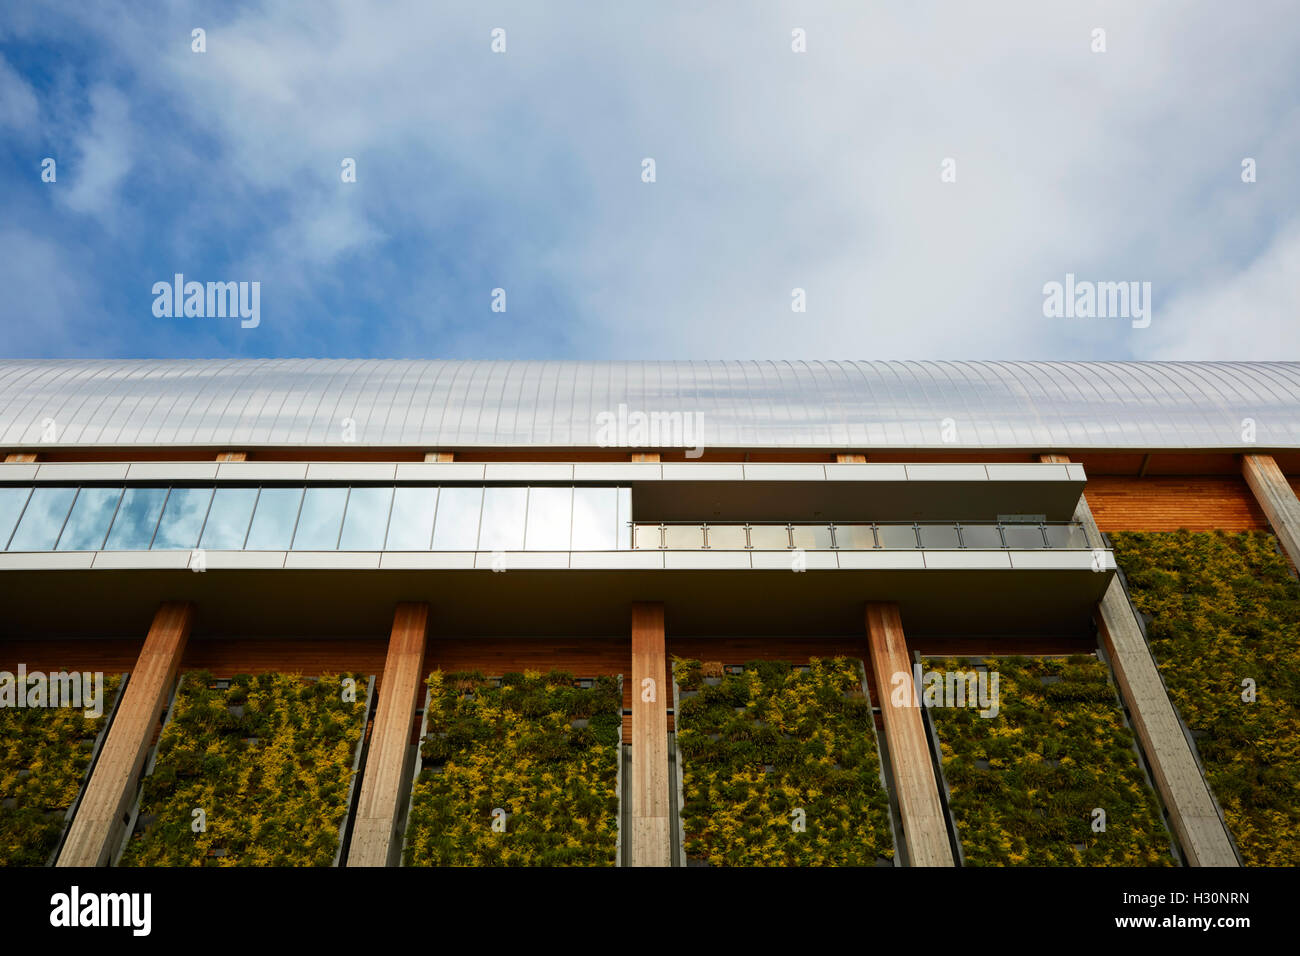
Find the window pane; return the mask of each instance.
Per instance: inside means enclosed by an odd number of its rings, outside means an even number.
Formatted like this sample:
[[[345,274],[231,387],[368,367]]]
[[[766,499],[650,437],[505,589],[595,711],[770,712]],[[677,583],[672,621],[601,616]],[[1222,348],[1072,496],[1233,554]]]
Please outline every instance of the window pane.
[[[998,527],[994,525],[963,525],[961,530],[963,543],[967,549],[1002,549],[1002,542]]]
[[[662,546],[660,525],[655,524],[641,524],[633,526],[635,541],[634,548],[639,549],[660,549]]]
[[[521,550],[523,543],[527,489],[522,487],[498,487],[484,489],[481,527],[478,549],[485,551]]]
[[[221,488],[216,489],[199,545],[205,549],[220,550],[242,550],[258,493],[256,488]]]
[[[76,495],[77,488],[45,487],[34,490],[9,547],[9,551],[48,551],[54,549],[65,519]]]
[[[167,495],[167,488],[127,488],[124,494],[105,547],[109,550],[145,550],[149,548]]]
[[[31,488],[0,488],[0,550],[4,549],[25,505]]]
[[[869,550],[875,548],[875,539],[873,527],[867,524],[836,524],[835,529],[835,539],[838,548],[846,550]]]
[[[347,508],[339,548],[343,550],[368,551],[383,550],[391,500],[393,496],[393,489],[385,487],[368,487],[364,488],[352,488],[347,503]]]
[[[708,530],[708,541],[710,549],[725,550],[739,550],[747,547],[744,525],[709,525]]]
[[[894,525],[880,524],[877,528],[880,546],[889,549],[915,549],[917,545],[916,535],[912,525]]]
[[[524,546],[526,550],[565,551],[570,549],[572,506],[574,488],[531,488],[528,493],[527,524]]]
[[[829,525],[795,525],[793,529],[793,538],[795,547],[807,550],[827,550],[831,548],[831,538]]]
[[[1003,529],[1008,548],[1025,549],[1040,549],[1044,547],[1042,532],[1037,525],[1027,524],[1005,524]]]
[[[617,547],[618,531],[617,498],[618,488],[573,488],[572,550],[613,550]]]
[[[290,545],[303,492],[302,488],[263,488],[260,493],[250,529],[246,546],[247,550],[287,550]]]
[[[476,550],[479,522],[483,495],[483,488],[442,488],[439,492],[438,509],[433,538],[433,550],[439,551]]]
[[[789,549],[789,533],[786,527],[782,525],[752,525],[750,531],[750,539],[752,547],[757,550],[784,550]]]
[[[429,551],[433,530],[435,513],[440,491],[435,487],[398,487],[395,492],[391,517],[388,524],[387,542],[384,547],[388,550]],[[477,523],[477,514],[475,514],[475,531]]]
[[[191,549],[196,547],[213,493],[212,488],[173,488],[167,500],[159,526],[152,545],[152,549]]]
[[[934,549],[957,549],[960,545],[955,525],[948,525],[920,525],[920,531],[923,547]]]
[[[1078,525],[1047,525],[1045,529],[1047,534],[1048,546],[1054,548],[1077,549],[1087,549],[1089,546],[1083,527]]]
[[[617,520],[618,534],[618,549],[629,549],[633,547],[631,523],[633,519],[631,488],[618,488],[618,516]],[[637,547],[643,547],[639,543]]]
[[[58,544],[58,550],[84,551],[101,549],[122,492],[122,488],[82,488],[76,499]]]
[[[296,550],[336,550],[348,492],[348,488],[309,488],[305,492],[292,547]]]
[[[699,524],[687,525],[670,524],[665,526],[665,538],[666,548],[670,550],[697,550],[703,548],[704,542],[703,526]]]

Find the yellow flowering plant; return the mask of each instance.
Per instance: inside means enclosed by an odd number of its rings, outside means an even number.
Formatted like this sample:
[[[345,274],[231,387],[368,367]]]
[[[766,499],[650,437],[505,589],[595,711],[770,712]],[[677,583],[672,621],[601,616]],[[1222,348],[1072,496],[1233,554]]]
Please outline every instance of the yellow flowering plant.
[[[0,707],[0,866],[44,866],[56,847],[65,824],[65,814],[77,798],[92,756],[94,743],[106,721],[121,682],[121,675],[105,675],[103,713],[100,717],[87,717],[83,709],[67,707]]]
[[[159,740],[153,773],[144,780],[139,821],[120,862],[124,866],[331,866],[338,849],[339,832],[347,814],[354,759],[366,722],[367,678],[360,674],[328,675],[313,681],[287,674],[237,675],[223,688],[205,671],[183,675],[173,714]]]
[[[1106,665],[1093,655],[1078,655],[1067,658],[996,657],[978,662],[999,675],[997,714],[985,717],[976,706],[931,707],[929,712],[940,741],[950,806],[967,866],[1170,866],[1176,863],[1155,795],[1147,781]],[[969,659],[927,659],[926,672],[970,673],[977,665]]]
[[[746,664],[741,673],[707,677],[700,661],[675,658],[673,666],[680,700],[676,716],[677,747],[683,775],[682,821],[687,859],[718,866],[758,866],[875,865],[892,862],[894,852],[887,793],[883,785],[871,703],[864,693],[862,663],[845,658],[813,659],[805,670],[784,662],[758,661]]]
[[[422,768],[412,790],[403,863],[414,866],[612,866],[616,862],[619,827],[618,769],[622,700],[619,679],[602,676],[583,688],[566,672],[505,674],[498,682],[476,672],[434,673],[428,678],[429,704],[421,750]]]
[[[1243,858],[1248,865],[1300,866],[1300,587],[1273,536],[1263,532],[1239,533],[1181,531],[1172,533],[1114,533],[1110,536],[1134,605],[1146,617],[1149,642],[1171,699],[1192,733],[1209,782]]]

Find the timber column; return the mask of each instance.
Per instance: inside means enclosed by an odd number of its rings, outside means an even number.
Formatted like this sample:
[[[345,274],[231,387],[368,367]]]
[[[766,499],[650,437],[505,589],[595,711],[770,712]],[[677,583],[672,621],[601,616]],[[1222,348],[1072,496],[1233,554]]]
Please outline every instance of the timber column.
[[[897,604],[872,602],[866,605],[866,622],[878,702],[881,709],[910,866],[952,867],[954,862],[936,777],[919,708],[913,694],[912,668]],[[894,707],[892,693],[894,674],[906,674],[907,703]]]
[[[165,602],[157,610],[82,799],[55,866],[71,866],[90,867],[110,865],[120,842],[155,730],[177,676],[194,617],[194,605],[187,602]]]
[[[667,740],[667,696],[671,688],[666,684],[664,605],[658,603],[637,603],[632,606],[631,639],[632,653],[631,810],[631,866],[671,866],[668,757]]]
[[[401,841],[397,827],[416,711],[418,706],[422,664],[424,659],[429,611],[428,604],[408,602],[396,606],[383,674],[380,679],[379,695],[347,860],[348,867],[381,867],[396,863]]]

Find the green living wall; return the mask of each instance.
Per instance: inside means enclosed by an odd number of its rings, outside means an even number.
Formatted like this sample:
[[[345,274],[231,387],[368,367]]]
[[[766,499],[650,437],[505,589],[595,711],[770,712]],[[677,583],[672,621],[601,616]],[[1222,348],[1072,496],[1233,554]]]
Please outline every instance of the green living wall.
[[[205,671],[184,674],[176,699],[175,711],[160,738],[153,773],[144,780],[139,823],[120,861],[122,866],[331,866],[338,848],[339,830],[346,816],[356,750],[364,730],[368,678],[358,673],[323,677],[313,680],[287,674],[238,675],[224,689]],[[194,810],[203,810],[205,828],[200,832]]]
[[[105,675],[102,717],[86,717],[83,709],[60,707],[0,707],[0,866],[44,866],[55,849],[63,829],[66,811],[75,802],[92,756],[94,743],[115,699],[121,680],[120,675]]]
[[[1207,776],[1244,860],[1251,865],[1294,866],[1300,864],[1300,587],[1271,535],[1263,533],[1180,533],[1114,533],[1110,535],[1134,604],[1148,618],[1147,635],[1169,694],[1195,738]],[[1243,701],[1246,680],[1254,681],[1256,700]]]
[[[674,674],[682,696],[676,716],[677,748],[683,771],[682,820],[687,858],[718,866],[874,865],[892,861],[894,853],[887,794],[883,786],[871,704],[862,691],[862,664],[854,659],[813,659],[806,670],[781,662],[759,661],[746,664],[742,673],[706,677],[700,661],[674,659]]]
[[[565,672],[505,674],[498,683],[478,673],[433,673],[427,680],[430,696],[425,737],[421,745],[422,769],[412,791],[404,854],[405,865],[462,866],[613,866],[616,861],[619,827],[618,770],[622,699],[618,678],[601,677],[585,688]]]
[[[979,662],[998,674],[998,713],[984,718],[975,707],[931,707],[929,712],[940,741],[951,809],[962,846],[966,866],[1174,866],[1170,837],[1161,820],[1157,800],[1143,772],[1106,666],[1094,656],[1065,658],[985,658]],[[925,671],[970,673],[976,663],[966,659],[927,659]],[[1094,831],[1094,809],[1105,811],[1105,832]]]

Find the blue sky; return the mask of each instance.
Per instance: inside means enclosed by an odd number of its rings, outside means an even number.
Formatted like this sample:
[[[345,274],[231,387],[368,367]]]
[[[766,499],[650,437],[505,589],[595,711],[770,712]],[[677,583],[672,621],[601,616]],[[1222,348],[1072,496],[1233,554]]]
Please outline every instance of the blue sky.
[[[1295,359],[1300,343],[1300,8],[1290,2],[998,3],[436,3],[97,3],[5,4],[0,25],[0,357],[846,358]],[[1043,286],[1070,273],[1095,281],[1150,281],[1152,322],[1146,329],[1117,318],[1045,318]],[[262,321],[154,317],[152,286],[178,272],[195,281],[260,281]],[[357,182],[340,182],[343,158],[356,159]],[[57,161],[57,182],[41,182],[43,158]],[[1243,158],[1256,160],[1257,182],[1241,182]],[[807,312],[791,312],[792,289],[805,289]],[[206,53],[191,51],[192,29],[206,30]],[[506,289],[506,312],[491,311],[492,289]],[[490,50],[495,27],[506,30],[506,52]],[[656,182],[642,182],[643,158],[655,159]],[[806,53],[791,50],[794,29],[806,31]],[[1094,28],[1105,29],[1106,52],[1092,52]],[[941,181],[944,159],[955,159],[956,182]]]

